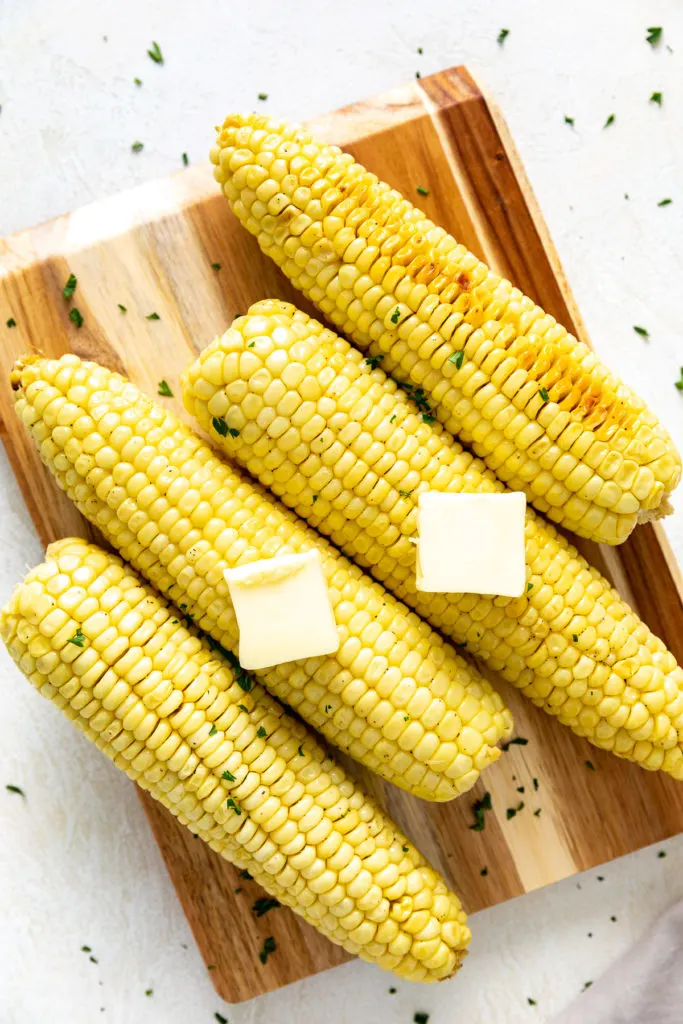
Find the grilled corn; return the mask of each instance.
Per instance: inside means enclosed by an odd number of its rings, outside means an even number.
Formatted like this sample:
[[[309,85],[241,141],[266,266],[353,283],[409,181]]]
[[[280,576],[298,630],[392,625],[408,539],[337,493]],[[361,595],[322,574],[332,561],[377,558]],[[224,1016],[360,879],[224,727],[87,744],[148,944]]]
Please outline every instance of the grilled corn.
[[[511,489],[525,491],[529,500],[550,519],[583,536],[612,544],[622,542],[638,522],[669,513],[668,496],[681,479],[681,460],[669,436],[643,401],[602,365],[594,354],[520,291],[494,273],[398,193],[336,147],[320,144],[301,127],[254,114],[229,116],[219,130],[212,156],[216,177],[238,218],[292,281],[335,324],[373,357],[383,356],[385,371],[421,390],[431,410],[451,433],[459,435]]]
[[[212,413],[222,415],[237,436],[221,439],[226,454],[239,460],[266,486],[443,633],[500,672],[534,702],[594,744],[641,764],[683,778],[683,672],[673,657],[609,585],[554,528],[527,509],[526,532],[527,594],[518,599],[460,594],[429,594],[417,591],[415,583],[417,500],[421,490],[493,492],[505,489],[482,462],[463,450],[438,423],[432,424],[380,369],[340,337],[285,302],[260,302],[209,347],[187,371],[182,385],[185,405],[205,427]],[[467,537],[453,537],[453,544],[467,544]]]
[[[510,734],[511,715],[491,686],[430,628],[283,507],[223,462],[171,412],[160,408],[122,376],[68,354],[57,360],[32,357],[18,363],[11,376],[16,412],[32,434],[42,458],[77,507],[122,555],[223,647],[236,652],[239,633],[223,570],[265,557],[320,548],[341,642],[338,654],[290,663],[256,673],[266,687],[296,710],[328,740],[388,780],[426,799],[447,800],[471,788],[481,770],[499,757],[498,741]]]
[[[312,733],[293,719],[256,683],[247,694],[226,661],[201,638],[178,622],[178,613],[116,557],[76,537],[50,545],[45,562],[30,572],[0,615],[0,634],[18,666],[35,688],[62,710],[113,762],[228,861],[248,871],[269,892],[336,943],[367,960],[412,981],[436,981],[456,972],[464,956],[470,933],[458,899],[397,828],[324,751]]]

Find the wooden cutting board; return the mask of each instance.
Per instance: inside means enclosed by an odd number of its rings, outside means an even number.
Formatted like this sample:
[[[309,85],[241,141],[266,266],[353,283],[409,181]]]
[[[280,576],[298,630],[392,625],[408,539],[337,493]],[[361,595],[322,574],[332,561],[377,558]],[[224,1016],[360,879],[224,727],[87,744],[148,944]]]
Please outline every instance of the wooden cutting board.
[[[4,441],[38,531],[45,542],[72,533],[89,534],[89,528],[53,484],[12,412],[7,376],[14,359],[29,348],[57,354],[70,350],[120,370],[153,396],[162,377],[169,381],[177,397],[171,402],[180,412],[178,377],[189,360],[253,301],[273,295],[303,304],[287,282],[238,225],[216,186],[206,164],[111,198],[0,242],[0,399]],[[448,805],[429,805],[370,778],[367,783],[428,857],[443,870],[472,912],[487,907],[675,834],[683,828],[683,786],[597,751],[520,698],[509,686],[499,682],[526,745],[513,745],[468,796]],[[316,133],[341,145],[412,199],[421,185],[430,193],[417,199],[430,216],[534,298],[577,336],[587,337],[532,194],[501,118],[464,69],[457,67],[331,114],[311,124]],[[242,1001],[342,962],[348,957],[283,908],[257,920],[251,909],[259,890],[177,824],[165,810],[143,797],[147,815],[218,993],[231,1002]],[[681,659],[683,655],[683,606],[680,579],[661,530],[643,526],[618,550],[581,545]],[[482,832],[471,831],[473,801],[489,790],[494,804]],[[278,949],[264,967],[257,958],[265,937],[273,935]],[[62,289],[71,271],[79,282],[71,304],[62,297]],[[72,305],[84,316],[80,330],[67,317]],[[510,820],[506,811],[524,805]]]

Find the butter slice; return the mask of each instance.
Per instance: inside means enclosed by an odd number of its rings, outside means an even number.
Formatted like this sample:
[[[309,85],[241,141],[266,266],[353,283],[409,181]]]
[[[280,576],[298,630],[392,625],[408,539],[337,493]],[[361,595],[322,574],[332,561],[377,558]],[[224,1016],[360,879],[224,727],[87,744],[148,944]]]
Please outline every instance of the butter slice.
[[[416,586],[419,591],[438,593],[468,593],[520,597],[526,589],[525,542],[524,538],[526,501],[525,493],[444,493],[427,490],[418,497],[418,544],[416,574]]]
[[[319,552],[315,549],[301,554],[275,556],[228,570],[224,573],[236,615],[239,632],[239,661],[243,668],[249,670],[263,669],[282,663],[336,652],[341,645]]]

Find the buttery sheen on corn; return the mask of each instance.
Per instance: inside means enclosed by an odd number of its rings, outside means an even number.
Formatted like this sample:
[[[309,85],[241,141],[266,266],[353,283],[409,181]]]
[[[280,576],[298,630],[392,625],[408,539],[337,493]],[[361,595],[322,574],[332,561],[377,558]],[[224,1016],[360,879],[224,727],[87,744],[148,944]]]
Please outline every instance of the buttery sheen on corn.
[[[239,632],[223,571],[270,556],[320,549],[341,642],[337,654],[293,662],[256,672],[270,692],[292,706],[331,742],[391,782],[427,799],[445,801],[471,788],[482,769],[499,757],[497,743],[511,733],[512,717],[490,685],[426,624],[296,517],[220,459],[169,410],[161,408],[124,378],[98,365],[67,354],[58,360],[29,357],[17,364],[11,376],[16,412],[32,434],[41,456],[63,490],[121,554],[223,647],[236,653]]]
[[[535,703],[591,742],[651,769],[661,769],[683,779],[683,672],[672,655],[601,576],[558,532],[527,507],[525,536],[528,592],[518,599],[462,594],[426,594],[415,589],[417,498],[423,490],[490,492],[505,490],[483,463],[461,448],[439,424],[430,424],[394,382],[348,343],[289,304],[272,300],[258,303],[223,336],[212,343],[184,375],[183,395],[186,406],[207,429],[212,414],[222,415],[238,436],[220,439],[227,454],[243,463],[260,481],[440,631],[497,670]],[[455,547],[469,543],[466,534],[451,538]]]
[[[302,127],[252,114],[229,116],[219,130],[211,155],[216,177],[238,218],[301,292],[365,351],[384,358],[384,370],[422,390],[432,412],[451,433],[459,435],[511,489],[525,491],[530,502],[552,520],[583,536],[612,544],[622,542],[638,522],[670,513],[668,496],[681,479],[681,460],[669,436],[642,400],[596,359],[595,355],[520,291],[492,271],[398,193],[336,147],[319,143]]]
[[[0,614],[0,634],[15,662],[34,687],[61,709],[113,762],[228,861],[250,872],[265,890],[348,951],[410,980],[429,982],[451,976],[462,963],[470,935],[460,902],[404,835],[324,751],[313,734],[286,713],[257,683],[246,694],[226,661],[203,639],[180,624],[177,612],[116,557],[76,537],[49,546],[45,562],[30,572]]]

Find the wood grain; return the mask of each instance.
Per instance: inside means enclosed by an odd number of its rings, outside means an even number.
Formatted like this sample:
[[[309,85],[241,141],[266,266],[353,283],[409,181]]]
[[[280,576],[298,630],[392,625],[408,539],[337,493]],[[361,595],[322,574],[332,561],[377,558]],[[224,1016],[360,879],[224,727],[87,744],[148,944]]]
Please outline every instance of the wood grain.
[[[237,223],[216,188],[209,168],[203,165],[125,193],[0,242],[0,403],[5,444],[40,536],[46,542],[69,533],[89,533],[88,528],[52,483],[12,411],[6,375],[15,358],[27,350],[73,351],[122,371],[152,395],[163,377],[179,395],[178,379],[187,362],[251,302],[270,295],[303,302]],[[512,746],[469,796],[448,805],[429,805],[366,776],[366,783],[461,894],[470,911],[489,906],[673,835],[683,829],[683,787],[598,751],[526,703],[516,691],[497,681],[515,715],[517,735],[529,742]],[[314,121],[315,132],[342,145],[411,198],[420,184],[430,192],[419,200],[427,213],[514,281],[583,340],[587,337],[548,234],[500,115],[464,69],[452,69]],[[243,1000],[342,962],[346,956],[284,909],[257,920],[250,909],[257,890],[146,797],[145,809],[217,991],[230,1002]],[[622,548],[603,550],[586,543],[581,549],[607,574],[679,657],[683,659],[683,607],[680,577],[660,529],[642,526]],[[494,802],[483,832],[472,831],[472,802],[489,789]],[[279,949],[263,967],[257,955],[266,936],[274,935]],[[79,283],[71,304],[60,291],[72,271]],[[80,331],[67,317],[75,305],[85,318]],[[167,400],[183,416],[177,397]],[[506,811],[524,805],[509,821]],[[17,328],[4,326],[12,316]]]

